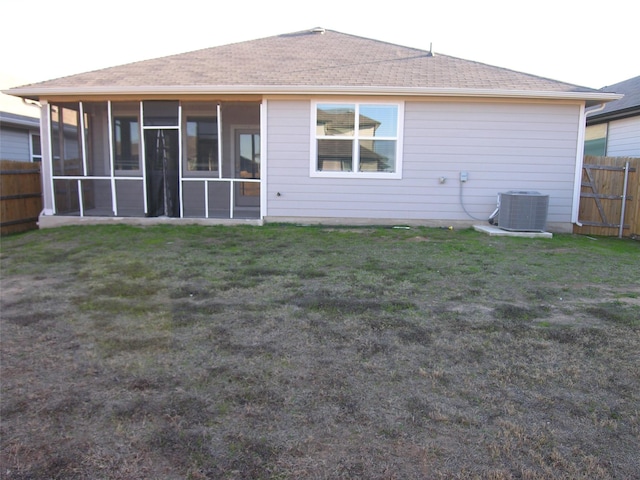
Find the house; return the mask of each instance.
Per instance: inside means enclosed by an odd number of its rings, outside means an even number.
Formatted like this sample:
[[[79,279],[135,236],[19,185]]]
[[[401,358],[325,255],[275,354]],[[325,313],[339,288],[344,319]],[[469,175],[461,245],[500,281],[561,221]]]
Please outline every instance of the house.
[[[204,223],[246,221],[255,223],[274,221],[312,223],[466,225],[477,219],[487,219],[495,208],[498,193],[511,190],[536,191],[549,196],[548,230],[569,231],[577,218],[586,108],[621,96],[462,59],[318,28],[308,30],[134,63],[11,89],[8,93],[43,104],[43,173],[46,185],[41,226],[93,219],[141,222],[145,219],[186,219]]]
[[[617,93],[625,95],[621,99],[587,110],[585,142],[585,155],[606,156],[640,157],[640,75],[607,87],[603,87],[600,91]]]
[[[24,102],[19,98],[0,93],[0,160],[7,160],[28,162],[41,160],[40,117],[40,108],[36,105]],[[0,74],[0,89],[20,84],[20,80],[6,74]]]

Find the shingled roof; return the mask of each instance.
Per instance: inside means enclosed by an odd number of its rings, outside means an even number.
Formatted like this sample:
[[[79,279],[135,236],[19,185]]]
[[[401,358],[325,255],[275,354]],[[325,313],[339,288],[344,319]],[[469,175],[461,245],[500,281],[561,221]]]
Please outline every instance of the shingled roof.
[[[457,92],[515,92],[520,96],[535,92],[539,95],[562,96],[569,98],[588,98],[592,95],[601,97],[607,94],[591,89],[476,62],[324,29],[308,30],[211,48],[133,63],[75,75],[12,89],[9,94],[34,98],[57,95],[147,93],[318,93],[449,94]]]
[[[596,114],[588,117],[588,123],[594,123],[601,121],[632,116],[640,115],[640,75],[603,88],[599,91],[608,92],[614,92],[625,96],[620,99],[607,104],[604,108]]]

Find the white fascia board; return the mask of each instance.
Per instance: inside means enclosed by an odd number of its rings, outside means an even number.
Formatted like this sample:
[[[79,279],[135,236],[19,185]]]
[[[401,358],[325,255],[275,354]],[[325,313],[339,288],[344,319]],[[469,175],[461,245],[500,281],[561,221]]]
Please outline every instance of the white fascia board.
[[[47,88],[19,87],[2,92],[11,95],[27,98],[44,98],[56,96],[109,95],[177,95],[184,96],[200,94],[223,95],[251,94],[258,95],[339,95],[388,96],[395,95],[445,97],[504,98],[519,98],[586,101],[590,104],[612,101],[624,97],[620,94],[597,92],[533,91],[527,90],[492,89],[436,88],[393,87],[331,86],[293,86],[253,85],[183,86],[174,86],[90,87],[51,87]]]

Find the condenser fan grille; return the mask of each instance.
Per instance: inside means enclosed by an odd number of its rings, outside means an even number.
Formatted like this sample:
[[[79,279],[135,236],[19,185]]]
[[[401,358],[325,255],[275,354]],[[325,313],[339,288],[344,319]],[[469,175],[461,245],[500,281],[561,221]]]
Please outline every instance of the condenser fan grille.
[[[498,223],[499,228],[510,231],[531,231],[542,232],[546,230],[549,196],[540,194],[539,192],[521,191],[508,191],[510,192],[500,193]]]

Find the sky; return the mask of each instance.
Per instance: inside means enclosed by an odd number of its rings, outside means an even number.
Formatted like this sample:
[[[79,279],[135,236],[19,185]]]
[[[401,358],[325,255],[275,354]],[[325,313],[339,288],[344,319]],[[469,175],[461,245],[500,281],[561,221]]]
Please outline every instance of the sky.
[[[0,0],[0,73],[17,85],[41,81],[152,58],[319,27],[396,44],[427,50],[432,47],[434,52],[493,65],[597,89],[640,75],[638,19],[633,0],[509,0],[339,0],[308,1],[302,0],[29,0]]]

